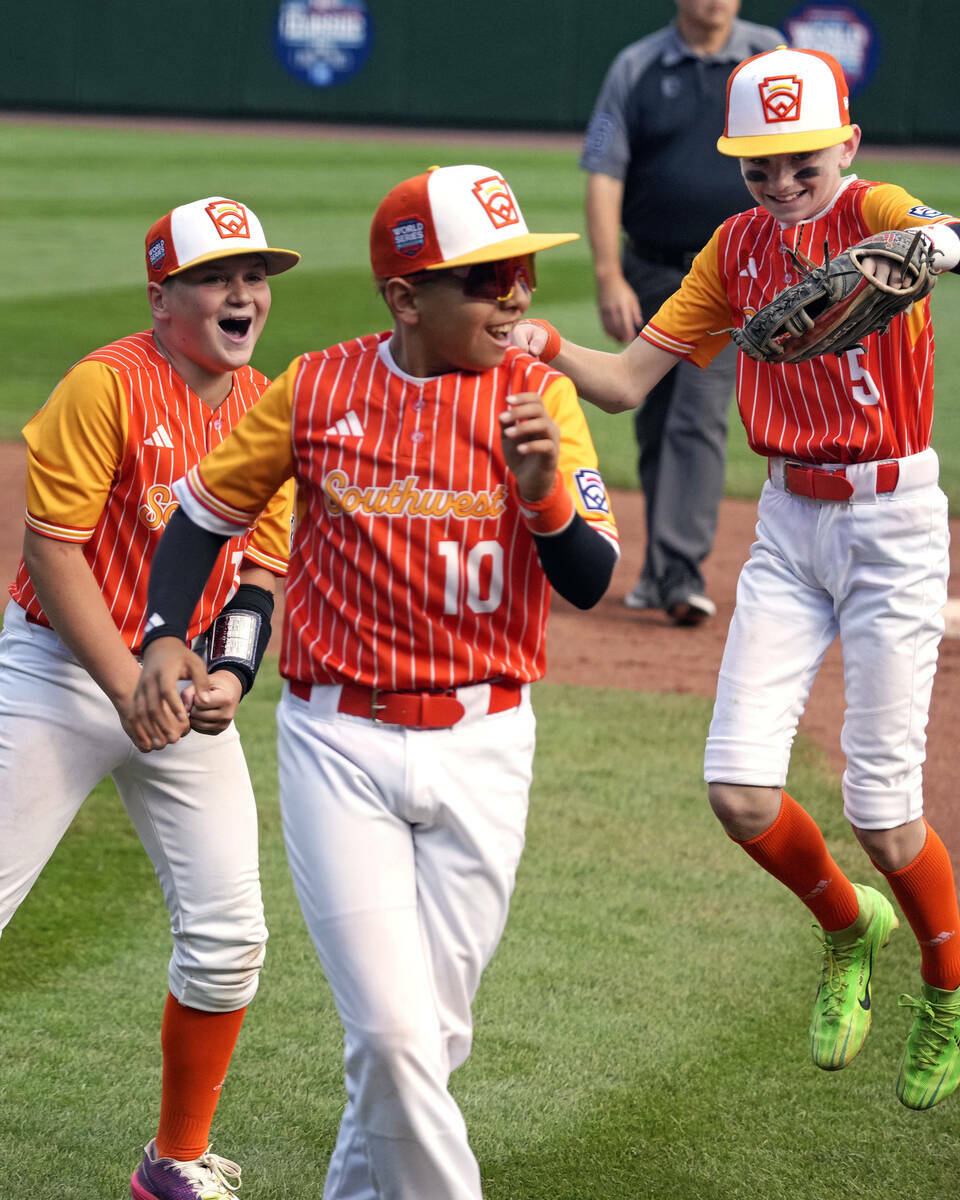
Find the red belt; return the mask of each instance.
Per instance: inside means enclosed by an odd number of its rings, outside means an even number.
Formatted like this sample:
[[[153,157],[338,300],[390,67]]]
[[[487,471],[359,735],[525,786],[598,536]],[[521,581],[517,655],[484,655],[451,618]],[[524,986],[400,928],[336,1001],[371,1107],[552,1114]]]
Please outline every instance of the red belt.
[[[464,717],[466,710],[454,691],[438,692],[420,691],[390,692],[354,683],[343,683],[338,704],[338,712],[366,718],[376,722],[421,729],[451,728]],[[512,709],[520,704],[523,685],[518,682],[496,682],[489,685],[488,715]],[[309,701],[313,685],[305,681],[289,680],[290,693],[302,700]]]
[[[785,462],[784,467],[784,488],[792,494],[819,500],[838,501],[850,500],[854,493],[854,485],[846,476],[843,468],[831,470],[809,466],[794,462]],[[896,488],[899,478],[899,462],[887,461],[876,464],[876,490],[877,494],[893,492]]]

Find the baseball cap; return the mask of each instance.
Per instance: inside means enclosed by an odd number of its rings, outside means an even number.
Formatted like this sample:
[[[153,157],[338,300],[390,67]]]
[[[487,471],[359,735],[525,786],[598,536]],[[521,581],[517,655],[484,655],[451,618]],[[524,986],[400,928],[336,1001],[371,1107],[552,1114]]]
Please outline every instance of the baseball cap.
[[[827,148],[847,140],[853,132],[849,117],[849,95],[842,68],[829,53],[808,49],[793,49],[782,46],[740,62],[728,79],[725,131],[717,143],[718,150],[725,155],[739,157],[757,157],[785,153],[797,153]]]
[[[577,239],[578,233],[530,234],[515,195],[499,171],[473,163],[448,167],[434,167],[395,186],[381,202],[373,218],[370,235],[370,256],[374,274],[385,278],[524,255]]]
[[[297,252],[269,247],[260,221],[249,207],[224,197],[209,197],[176,207],[153,224],[145,238],[147,275],[150,281],[158,283],[191,267],[204,262],[236,254],[255,253],[262,255],[266,262],[268,275],[280,273],[294,266],[301,257]]]

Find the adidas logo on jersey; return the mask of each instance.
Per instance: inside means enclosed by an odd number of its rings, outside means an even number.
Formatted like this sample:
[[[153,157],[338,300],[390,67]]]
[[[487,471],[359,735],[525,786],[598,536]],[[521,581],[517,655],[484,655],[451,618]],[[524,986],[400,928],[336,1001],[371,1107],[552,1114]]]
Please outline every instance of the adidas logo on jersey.
[[[363,435],[364,431],[359,419],[353,410],[349,410],[345,416],[337,421],[326,430],[327,435],[347,437],[351,436],[358,437]]]
[[[168,432],[162,423],[149,436],[144,439],[144,445],[168,449],[174,449],[174,444]]]

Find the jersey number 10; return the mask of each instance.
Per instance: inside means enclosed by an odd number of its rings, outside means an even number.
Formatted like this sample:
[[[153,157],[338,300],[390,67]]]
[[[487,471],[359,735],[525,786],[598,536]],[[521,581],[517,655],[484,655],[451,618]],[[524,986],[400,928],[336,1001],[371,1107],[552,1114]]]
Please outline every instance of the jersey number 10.
[[[438,542],[438,550],[445,564],[444,613],[453,616],[460,611],[464,575],[466,585],[463,599],[469,609],[478,614],[492,613],[501,603],[503,589],[503,547],[497,541],[485,540],[477,543],[466,552],[464,562],[461,561],[461,554],[465,548],[456,540]]]

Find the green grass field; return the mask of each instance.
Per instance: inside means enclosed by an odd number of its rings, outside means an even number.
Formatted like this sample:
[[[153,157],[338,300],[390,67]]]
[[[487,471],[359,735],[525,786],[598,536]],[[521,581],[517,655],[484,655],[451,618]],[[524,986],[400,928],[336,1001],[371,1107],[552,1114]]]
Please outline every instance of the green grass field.
[[[875,1028],[860,1059],[837,1076],[818,1072],[809,1062],[805,1035],[819,958],[806,911],[727,840],[708,811],[699,769],[710,702],[686,697],[543,685],[535,689],[539,742],[528,841],[507,932],[477,996],[475,1053],[453,1079],[492,1200],[954,1200],[960,1099],[921,1115],[900,1107],[893,1086],[910,1015],[896,1005],[899,993],[917,988],[917,952],[909,932],[896,935],[876,975]],[[5,125],[0,222],[6,269],[0,277],[3,383],[0,392],[0,436],[13,437],[70,362],[105,341],[146,324],[141,240],[152,219],[175,203],[209,194],[235,195],[257,209],[274,244],[302,250],[304,262],[274,285],[274,310],[256,360],[273,374],[300,351],[384,324],[365,264],[368,216],[387,187],[435,162],[480,161],[504,170],[533,228],[582,231],[582,184],[573,153],[449,145]],[[127,1196],[127,1177],[156,1122],[160,1071],[159,1024],[166,984],[167,920],[152,871],[109,783],[90,799],[0,943],[0,1199],[105,1200]],[[251,1008],[215,1122],[215,1149],[242,1162],[250,1200],[317,1200],[342,1105],[339,1026],[296,905],[284,860],[276,795],[273,710],[279,688],[270,661],[239,716],[260,804],[263,882],[271,939],[260,995]],[[542,255],[536,309],[578,340],[604,346],[595,315],[587,247],[584,240]],[[960,503],[957,351],[947,332],[956,327],[960,292],[950,279],[938,288],[938,434],[947,490]],[[800,739],[790,784],[819,821],[841,866],[861,879],[868,869],[840,814],[839,785],[816,750]],[[960,210],[960,169],[863,161],[860,175],[896,179],[933,205]],[[604,474],[613,485],[634,485],[630,420],[590,413]],[[731,440],[730,491],[755,495],[763,469],[736,434]]]
[[[512,183],[531,228],[583,233],[583,180],[574,151],[520,149],[491,143],[336,141],[242,133],[170,133],[142,130],[0,124],[4,168],[0,182],[0,238],[6,267],[0,276],[0,330],[4,375],[0,391],[0,437],[13,437],[53,388],[66,366],[93,348],[148,323],[143,278],[143,239],[148,226],[170,206],[205,195],[223,194],[246,201],[257,211],[273,244],[302,251],[302,264],[273,283],[273,312],[254,361],[268,376],[280,372],[296,354],[385,326],[385,308],[371,285],[367,254],[368,222],[379,199],[396,181],[432,165],[475,160],[502,170]],[[532,311],[549,319],[576,341],[613,350],[596,317],[588,244],[585,238],[538,256],[539,288]],[[941,450],[943,484],[956,510],[960,505],[960,402],[960,340],[948,335],[960,326],[960,286],[948,279],[932,297],[938,320],[936,444]],[[960,211],[960,167],[872,162],[866,156],[855,165],[863,178],[893,179],[944,211]],[[585,406],[608,485],[636,486],[631,416],[611,417]],[[739,418],[732,414],[727,491],[734,495],[756,496],[764,475],[764,463],[747,449]]]

